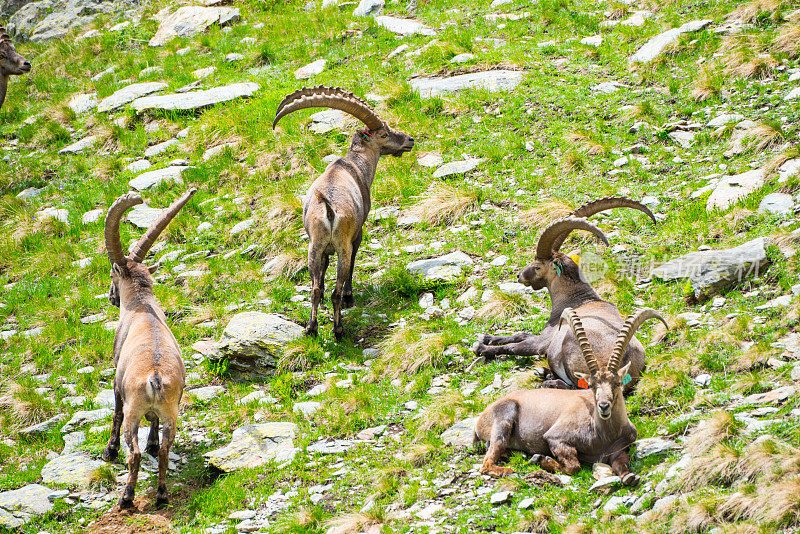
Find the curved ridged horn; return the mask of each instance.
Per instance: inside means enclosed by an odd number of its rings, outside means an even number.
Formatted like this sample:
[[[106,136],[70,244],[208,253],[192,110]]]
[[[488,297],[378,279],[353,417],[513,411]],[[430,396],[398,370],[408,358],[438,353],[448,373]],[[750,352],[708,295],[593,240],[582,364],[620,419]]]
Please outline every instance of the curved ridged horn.
[[[569,323],[578,342],[591,374],[595,374],[599,372],[599,365],[593,351],[579,317],[572,308],[565,308],[561,316],[561,321],[567,320]]]
[[[543,230],[537,245],[536,258],[545,260],[550,259],[554,251],[553,247],[556,239],[562,236],[566,237],[571,231],[579,229],[589,231],[599,238],[604,244],[608,245],[608,240],[603,232],[596,226],[585,219],[569,216],[553,222]]]
[[[123,264],[125,260],[119,232],[120,221],[122,216],[126,211],[134,206],[144,202],[139,194],[131,192],[117,198],[111,206],[108,211],[105,218],[105,228],[104,232],[106,248],[111,264]]]
[[[198,189],[192,188],[171,204],[168,208],[164,209],[154,224],[149,228],[136,244],[132,251],[130,256],[132,260],[141,263],[156,240],[171,221],[194,194]]]
[[[655,223],[657,223],[655,216],[647,206],[637,201],[624,197],[607,197],[586,203],[572,212],[571,216],[575,217],[586,218],[603,211],[621,207],[625,207],[638,210],[646,214]],[[553,251],[558,251],[569,234],[558,236],[554,242],[553,247]]]
[[[318,86],[309,88],[305,87],[286,96],[278,106],[273,124],[273,130],[281,118],[297,110],[315,107],[324,107],[341,110],[353,116],[365,124],[369,129],[374,130],[382,127],[384,123],[367,103],[352,93],[337,87]]]
[[[640,326],[646,321],[650,319],[659,319],[669,330],[669,325],[664,317],[652,308],[640,308],[629,317],[625,322],[618,335],[613,352],[609,360],[608,366],[608,370],[614,372],[618,371],[624,353],[629,343]]]

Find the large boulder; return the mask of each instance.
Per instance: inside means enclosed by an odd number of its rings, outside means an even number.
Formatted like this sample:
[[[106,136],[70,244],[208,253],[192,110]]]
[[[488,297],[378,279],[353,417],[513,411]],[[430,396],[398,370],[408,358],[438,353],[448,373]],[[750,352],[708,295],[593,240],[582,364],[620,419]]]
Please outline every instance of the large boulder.
[[[138,113],[149,110],[193,110],[244,97],[252,96],[260,88],[259,84],[252,82],[244,82],[198,91],[144,97],[134,100],[131,105]]]
[[[231,369],[262,374],[272,374],[285,345],[303,336],[304,328],[280,315],[253,311],[239,313],[234,316],[224,330],[220,340],[217,345],[218,350],[207,354],[208,358],[213,361],[227,358]]]
[[[422,77],[413,79],[408,82],[411,88],[419,93],[422,98],[436,97],[442,94],[473,88],[481,88],[491,92],[511,90],[517,87],[524,77],[524,71],[494,70],[460,75],[442,78],[432,78]]]
[[[49,501],[48,496],[53,491],[49,488],[38,484],[30,484],[19,489],[0,492],[0,528],[14,529],[22,526],[27,523],[34,517],[50,512],[53,508],[53,504]]]
[[[208,465],[224,472],[231,472],[246,468],[254,468],[271,461],[284,462],[293,459],[297,451],[293,442],[298,429],[296,424],[288,422],[272,422],[261,424],[252,424],[236,429],[229,444],[219,449],[204,454]]]
[[[33,0],[0,0],[0,17],[4,17],[6,18],[10,17],[14,14],[20,9],[27,4],[31,3]]]
[[[149,40],[149,45],[155,47],[164,45],[175,37],[191,37],[203,31],[208,27],[215,23],[221,26],[237,21],[240,17],[239,8],[223,7],[183,6],[168,17],[161,23],[156,34]]]
[[[740,281],[750,275],[757,275],[760,268],[767,264],[769,260],[766,252],[767,238],[762,237],[750,241],[732,249],[698,251],[690,253],[670,261],[652,270],[651,275],[664,280],[672,280],[689,278],[696,298],[702,299],[725,287]]]
[[[71,29],[84,26],[92,22],[97,15],[107,13],[121,12],[134,6],[134,2],[130,0],[42,0],[28,3],[19,9],[9,20],[8,31],[19,40],[42,41],[65,36]]]
[[[659,57],[665,48],[670,44],[678,40],[679,36],[684,33],[697,31],[704,28],[712,23],[712,20],[695,20],[684,24],[679,27],[668,30],[653,37],[646,43],[627,61],[631,64],[638,63],[647,63]]]
[[[708,211],[712,211],[716,208],[722,210],[726,209],[746,196],[756,191],[764,185],[766,178],[766,172],[762,169],[755,169],[736,175],[722,177],[717,184],[708,198],[706,207]]]
[[[45,484],[57,484],[71,487],[80,486],[87,486],[94,481],[98,469],[107,464],[101,460],[92,459],[85,451],[78,451],[68,454],[59,456],[49,462],[43,467],[41,472],[42,480]]]
[[[116,91],[116,92],[100,101],[96,109],[101,112],[111,111],[123,106],[137,99],[166,88],[168,84],[161,82],[146,82],[132,84]]]

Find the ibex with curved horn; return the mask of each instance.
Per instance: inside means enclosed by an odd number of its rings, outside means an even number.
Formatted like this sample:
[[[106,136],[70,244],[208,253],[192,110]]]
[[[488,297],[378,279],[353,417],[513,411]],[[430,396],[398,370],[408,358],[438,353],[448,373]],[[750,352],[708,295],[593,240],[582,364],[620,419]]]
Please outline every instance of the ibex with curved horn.
[[[141,457],[138,441],[138,430],[141,419],[145,417],[150,423],[146,452],[158,459],[159,471],[156,507],[167,505],[166,477],[169,450],[175,438],[179,404],[184,389],[186,372],[181,356],[181,350],[166,321],[166,316],[153,295],[153,274],[158,266],[149,267],[142,262],[160,234],[197,190],[192,188],[170,205],[137,242],[129,256],[124,255],[119,233],[120,219],[127,210],[143,202],[139,194],[129,193],[118,198],[109,209],[105,221],[105,241],[110,262],[112,282],[109,297],[111,303],[120,308],[120,318],[114,341],[114,362],[116,370],[114,382],[115,408],[110,439],[102,454],[103,460],[112,461],[117,457],[120,445],[120,428],[124,422],[124,437],[129,450],[128,459],[129,474],[127,483],[119,504],[121,509],[132,508]],[[162,426],[162,439],[159,447],[159,422]]]
[[[9,79],[11,75],[21,75],[30,72],[31,68],[31,62],[17,52],[11,40],[4,27],[0,27],[0,108],[2,108],[6,96]]]
[[[589,340],[599,354],[610,354],[615,339],[622,326],[623,321],[616,307],[610,303],[602,300],[586,279],[575,260],[559,251],[571,231],[579,229],[590,231],[608,245],[604,233],[585,218],[610,208],[626,207],[645,212],[655,223],[655,217],[647,207],[636,201],[621,197],[612,197],[590,202],[577,209],[569,216],[555,221],[543,230],[538,242],[534,261],[520,272],[518,278],[520,282],[535,289],[548,288],[552,309],[548,322],[539,335],[522,332],[506,337],[480,334],[473,349],[478,356],[494,358],[500,355],[514,355],[523,356],[546,355],[550,371],[556,376],[544,382],[546,386],[564,388],[586,386],[578,382],[577,373],[587,373],[588,369],[575,336],[568,330],[558,329],[561,314],[565,308],[571,307],[581,314]],[[644,347],[634,337],[623,356],[623,364],[630,363],[629,372],[623,383],[626,393],[633,390],[645,366]]]
[[[312,305],[311,316],[305,332],[309,335],[316,335],[318,330],[317,310],[324,293],[324,277],[332,254],[337,254],[337,282],[331,297],[334,309],[334,333],[337,340],[343,336],[341,308],[353,306],[352,278],[356,254],[362,240],[362,227],[371,208],[370,190],[380,157],[387,155],[400,156],[414,147],[414,140],[407,134],[391,129],[368,104],[351,93],[341,89],[320,86],[300,89],[289,95],[279,104],[273,126],[283,117],[297,110],[314,107],[328,107],[346,112],[364,123],[366,128],[357,132],[346,155],[331,163],[312,184],[307,193],[303,210],[304,227],[310,239],[308,263],[312,286]]]
[[[603,462],[609,464],[625,485],[633,486],[639,484],[639,476],[629,471],[630,460],[628,450],[638,437],[637,430],[628,418],[622,392],[622,381],[629,371],[631,361],[620,368],[622,357],[635,332],[644,321],[653,318],[664,321],[662,316],[650,308],[644,308],[637,311],[624,322],[613,348],[603,359],[609,363],[602,367],[582,324],[582,318],[571,308],[565,308],[559,322],[568,321],[590,374],[576,373],[580,379],[587,382],[588,390],[533,389],[514,392],[489,405],[477,420],[474,440],[489,444],[480,472],[493,476],[503,476],[513,472],[510,468],[498,466],[497,462],[509,450],[519,450],[533,455],[532,460],[548,471],[575,474],[580,468],[580,463]]]

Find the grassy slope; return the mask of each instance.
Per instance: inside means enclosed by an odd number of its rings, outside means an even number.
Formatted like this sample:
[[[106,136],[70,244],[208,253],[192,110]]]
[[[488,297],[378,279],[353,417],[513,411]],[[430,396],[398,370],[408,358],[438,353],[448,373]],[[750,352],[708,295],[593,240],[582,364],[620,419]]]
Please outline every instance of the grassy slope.
[[[6,393],[0,448],[0,490],[36,481],[48,451],[61,449],[59,432],[33,443],[17,439],[18,427],[66,411],[64,381],[89,398],[110,384],[99,372],[108,367],[113,334],[100,323],[84,326],[79,318],[102,312],[118,317],[104,297],[109,280],[100,222],[82,225],[81,213],[108,205],[128,188],[125,167],[149,146],[190,128],[183,146],[155,158],[154,163],[185,157],[197,167],[183,178],[201,190],[165,234],[166,250],[211,251],[213,255],[187,260],[188,269],[207,269],[208,275],[177,284],[171,270],[181,261],[165,262],[156,294],[173,319],[171,326],[183,347],[219,333],[238,307],[282,313],[302,323],[309,317],[306,303],[289,302],[307,276],[269,278],[260,271],[263,261],[283,252],[296,259],[306,255],[296,196],[324,167],[323,156],[345,153],[351,132],[316,135],[305,130],[306,113],[285,120],[275,133],[269,127],[278,100],[299,86],[292,71],[320,57],[329,60],[325,71],[312,81],[388,97],[377,109],[395,126],[415,135],[418,152],[439,150],[447,162],[466,155],[488,159],[476,172],[447,181],[473,204],[454,224],[483,220],[456,233],[428,222],[400,232],[392,219],[368,224],[368,236],[356,266],[356,306],[346,316],[347,341],[334,343],[325,307],[318,340],[300,340],[283,373],[263,383],[282,403],[264,410],[234,405],[253,385],[223,377],[229,392],[207,405],[185,404],[184,425],[207,425],[214,444],[201,447],[183,442],[177,449],[191,460],[172,482],[188,489],[174,500],[175,523],[195,533],[279,489],[299,491],[276,530],[314,532],[325,519],[360,509],[368,495],[377,495],[375,518],[435,495],[432,479],[468,472],[481,456],[457,454],[440,444],[439,433],[453,420],[477,412],[495,396],[446,394],[447,403],[426,394],[432,378],[446,371],[453,391],[476,379],[482,389],[498,373],[507,379],[520,373],[514,362],[492,362],[466,373],[471,342],[479,331],[539,329],[546,319],[547,297],[507,320],[484,318],[459,327],[451,317],[422,322],[416,299],[427,287],[402,273],[407,261],[435,253],[432,248],[412,255],[401,250],[408,244],[444,242],[443,251],[462,250],[479,258],[504,253],[512,259],[503,267],[478,268],[457,283],[434,288],[437,301],[456,298],[471,284],[485,290],[512,279],[531,256],[540,225],[520,226],[517,213],[552,199],[572,206],[605,194],[655,195],[667,220],[655,228],[639,214],[619,211],[599,221],[640,262],[659,261],[702,246],[725,247],[786,230],[779,219],[754,212],[762,196],[773,191],[797,192],[797,178],[778,186],[773,175],[765,187],[725,212],[706,213],[704,200],[688,198],[714,172],[736,173],[768,161],[777,153],[755,150],[725,161],[729,133],[717,139],[704,129],[690,151],[674,146],[661,127],[676,119],[711,119],[724,94],[731,108],[760,123],[784,120],[783,139],[795,143],[798,110],[781,100],[790,87],[787,71],[772,70],[764,80],[749,80],[710,69],[711,99],[698,103],[690,95],[702,73],[696,61],[721,50],[722,38],[711,29],[685,36],[656,64],[630,70],[625,59],[652,35],[692,19],[711,18],[721,24],[736,2],[693,3],[678,1],[649,5],[658,14],[641,28],[598,29],[604,10],[622,7],[614,3],[551,0],[535,3],[517,1],[505,8],[531,11],[532,18],[499,26],[482,18],[489,6],[438,0],[420,3],[418,18],[440,30],[437,43],[417,58],[384,60],[398,44],[424,45],[430,37],[398,38],[369,21],[332,9],[303,12],[302,2],[247,1],[237,4],[246,23],[153,49],[145,46],[158,24],[149,17],[166,4],[148,6],[141,23],[82,41],[70,39],[18,47],[36,65],[29,76],[14,79],[0,121],[5,157],[0,163],[0,284],[15,283],[3,292],[0,329],[45,328],[40,336],[0,341],[0,372]],[[789,371],[742,364],[778,354],[769,345],[797,324],[795,309],[765,312],[763,325],[753,321],[752,308],[796,283],[797,261],[772,250],[774,263],[760,280],[747,280],[728,293],[725,306],[718,310],[684,304],[685,284],[656,282],[643,288],[624,275],[616,256],[575,235],[572,248],[594,251],[615,266],[596,287],[625,313],[644,303],[673,316],[684,311],[707,311],[713,319],[711,327],[681,328],[664,343],[648,349],[648,371],[629,407],[641,437],[682,434],[685,428],[670,421],[693,407],[709,412],[737,392],[757,392],[788,381]],[[356,448],[345,457],[350,473],[335,478],[331,498],[314,507],[305,488],[328,480],[339,457],[319,458],[310,466],[304,454],[282,471],[270,467],[211,480],[202,465],[201,452],[226,442],[232,430],[254,420],[295,420],[301,427],[301,446],[324,436],[349,436],[371,425],[398,421],[408,430],[385,449]],[[144,79],[166,81],[171,91],[193,81],[192,70],[217,65],[206,87],[253,79],[263,86],[255,97],[196,113],[167,113],[137,117],[129,111],[76,117],[65,105],[73,93],[90,90],[106,97],[151,65],[165,68]],[[499,67],[525,69],[525,80],[515,92],[491,94],[478,90],[422,101],[404,82],[415,75]],[[596,497],[585,492],[593,477],[584,469],[568,489],[541,489],[516,481],[514,503],[531,495],[552,515],[552,529],[582,521],[599,530],[637,529],[630,521],[612,525],[591,517]],[[409,208],[420,202],[433,179],[411,156],[383,160],[373,189],[374,205]],[[538,521],[533,510],[493,512],[485,495],[458,512],[464,493],[496,482],[469,477],[449,499],[450,524],[462,532],[483,528],[509,532]],[[363,361],[362,349],[382,342],[385,356],[349,390],[334,388],[322,397],[325,406],[310,423],[291,411],[309,380],[324,380],[341,363]],[[23,531],[80,532],[77,520],[99,514],[57,505],[58,514],[39,519]],[[103,148],[80,156],[58,156],[73,130],[103,135]],[[632,161],[621,175],[609,176],[616,151],[639,142],[647,144],[646,164]],[[410,345],[424,365],[390,384],[406,344],[436,332],[429,342]],[[750,33],[767,48],[785,25],[763,15]],[[183,189],[167,183],[144,194],[151,205],[166,206]],[[771,429],[772,434],[800,447],[797,418]],[[710,516],[717,517],[719,495],[732,491],[721,485],[699,495]],[[36,211],[50,206],[69,210],[69,224],[35,218]],[[590,91],[589,85],[614,79],[631,86],[608,96]],[[240,145],[205,163],[200,156],[209,146],[233,140]],[[411,398],[432,409],[421,420],[402,413],[402,404]],[[656,519],[654,530],[680,529],[681,511]],[[258,222],[247,232],[233,237],[227,232],[235,223],[252,216]],[[690,378],[704,371],[714,374],[710,389],[698,390]],[[657,461],[635,464],[648,480],[658,482]],[[39,198],[23,202],[15,194],[30,186],[47,188]],[[448,60],[460,52],[473,52],[478,60],[456,68]],[[597,48],[580,45],[575,39],[601,32],[605,42]],[[98,454],[108,435],[91,433],[86,448]],[[797,66],[791,52],[771,48],[771,58]],[[198,366],[193,385],[221,380]],[[635,117],[653,125],[638,134],[627,133]],[[222,255],[252,244],[259,246],[254,256]],[[497,49],[475,38],[503,38],[508,44]],[[412,519],[397,519],[386,529],[408,530]],[[516,456],[510,463],[522,473],[535,469]],[[116,71],[94,83],[89,78],[112,64]],[[390,1],[386,11],[403,16],[403,4]],[[139,235],[130,225],[123,225],[123,241]],[[245,61],[225,63],[230,52],[244,53]],[[88,268],[73,267],[73,260],[92,257]],[[408,321],[392,338],[389,323]],[[753,437],[728,441],[738,451]],[[211,232],[195,231],[203,220],[215,225]],[[76,375],[77,368],[96,366],[93,373]],[[242,37],[256,37],[256,45],[240,45]],[[787,14],[793,7],[781,3],[775,12]],[[192,51],[181,57],[173,52],[188,45]],[[440,356],[453,343],[458,355]],[[41,396],[33,390],[42,385],[53,389]],[[32,375],[51,373],[43,384]],[[474,209],[485,201],[498,209]],[[779,413],[797,406],[796,396]],[[97,20],[101,30],[116,21]],[[744,353],[740,343],[756,343]]]

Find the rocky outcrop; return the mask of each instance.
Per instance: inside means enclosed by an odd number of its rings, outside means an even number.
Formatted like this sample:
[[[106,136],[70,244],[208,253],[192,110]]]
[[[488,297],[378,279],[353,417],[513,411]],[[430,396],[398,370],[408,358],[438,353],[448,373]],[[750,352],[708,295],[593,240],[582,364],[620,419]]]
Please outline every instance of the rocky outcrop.
[[[79,451],[59,456],[47,463],[42,469],[41,473],[42,479],[45,484],[56,484],[70,487],[83,486],[88,486],[95,478],[98,469],[107,464],[101,460],[93,459],[86,452]]]
[[[15,529],[24,525],[35,517],[49,512],[54,508],[48,497],[52,492],[50,488],[37,484],[31,484],[15,490],[0,492],[0,528]]]
[[[127,0],[118,1],[114,0],[41,0],[28,3],[16,12],[9,20],[8,31],[19,40],[42,41],[65,36],[71,29],[88,25],[98,14],[120,13],[135,6],[133,1]]]
[[[251,96],[260,88],[259,84],[251,82],[227,85],[206,90],[145,97],[134,100],[131,105],[138,113],[149,110],[189,110],[201,108],[236,99]]]
[[[273,422],[269,423],[249,425],[236,429],[229,444],[219,449],[204,454],[208,465],[224,472],[231,472],[246,468],[254,468],[271,461],[282,462],[292,460],[297,452],[293,441],[298,431],[297,424],[286,422]]]
[[[149,41],[149,45],[153,47],[162,46],[175,37],[190,37],[203,31],[208,27],[215,23],[223,26],[239,20],[240,15],[239,8],[223,7],[183,6],[165,19],[160,25],[156,33]]]

